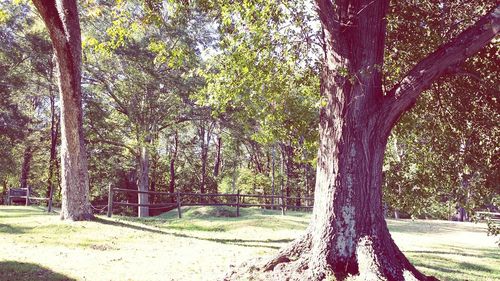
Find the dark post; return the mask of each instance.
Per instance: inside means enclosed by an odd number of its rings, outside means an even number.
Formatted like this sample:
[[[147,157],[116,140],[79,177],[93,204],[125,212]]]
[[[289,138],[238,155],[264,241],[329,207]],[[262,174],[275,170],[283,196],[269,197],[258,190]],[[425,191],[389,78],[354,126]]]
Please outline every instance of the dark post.
[[[29,206],[30,189],[28,186],[27,186],[26,189],[26,199],[25,206]]]
[[[272,191],[272,195],[271,200],[272,210],[276,209],[275,208],[274,204],[275,204],[275,166],[275,147],[273,143],[272,148],[272,168],[271,179]]]
[[[285,215],[285,210],[286,206],[285,199],[283,191],[283,189],[281,189],[281,193],[282,209],[282,215]]]
[[[53,183],[51,183],[50,188],[48,204],[48,210],[47,208],[48,213],[51,213],[52,212],[53,196]]]
[[[181,202],[180,193],[178,190],[176,193],[177,211],[178,209],[178,218],[182,218],[181,209]]]
[[[236,212],[238,218],[240,215],[240,190],[238,190],[237,193],[236,208]]]
[[[107,217],[111,217],[112,216],[113,202],[113,192],[112,185],[110,182],[108,189],[108,204]]]
[[[7,205],[11,205],[12,203],[11,204],[11,199],[10,192],[11,194],[11,189],[9,188],[7,191]]]

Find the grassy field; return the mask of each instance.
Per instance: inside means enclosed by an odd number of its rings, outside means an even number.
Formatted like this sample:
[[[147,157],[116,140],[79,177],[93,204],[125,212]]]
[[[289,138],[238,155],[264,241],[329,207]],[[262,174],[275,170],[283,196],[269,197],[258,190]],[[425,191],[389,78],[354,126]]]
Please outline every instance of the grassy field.
[[[184,208],[183,219],[176,219],[176,213],[168,213],[158,217],[143,219],[116,216],[111,219],[102,216],[91,222],[62,222],[56,214],[49,215],[36,207],[0,206],[0,280],[182,280],[215,280],[233,264],[237,264],[253,257],[271,254],[301,233],[308,223],[309,214],[289,212],[287,216],[280,216],[279,212],[250,209],[242,209],[242,218],[231,217],[235,210],[208,208]],[[486,236],[485,226],[480,224],[432,221],[388,220],[389,226],[396,242],[419,269],[443,280],[500,280],[500,250],[495,244],[495,238]]]

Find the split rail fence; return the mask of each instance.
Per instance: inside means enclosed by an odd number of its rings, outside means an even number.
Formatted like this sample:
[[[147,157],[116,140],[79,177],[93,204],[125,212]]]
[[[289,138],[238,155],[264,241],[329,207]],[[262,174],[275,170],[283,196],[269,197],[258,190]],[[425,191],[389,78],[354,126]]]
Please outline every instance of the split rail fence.
[[[240,208],[245,207],[258,207],[274,209],[281,209],[283,216],[287,209],[312,209],[313,205],[313,197],[287,197],[282,194],[278,195],[240,194],[240,192],[233,194],[208,194],[184,192],[177,192],[173,193],[167,192],[145,191],[133,190],[129,189],[113,188],[110,186],[108,192],[108,205],[107,216],[111,217],[115,206],[141,207],[156,208],[166,208],[173,209],[177,208],[178,218],[182,217],[181,206],[229,206],[236,207],[236,215],[240,217]],[[114,201],[114,195],[118,193],[129,193],[154,195],[158,195],[169,198],[171,202],[166,202],[146,204],[142,204],[125,201]],[[306,205],[288,204],[293,201],[297,201],[304,202]]]

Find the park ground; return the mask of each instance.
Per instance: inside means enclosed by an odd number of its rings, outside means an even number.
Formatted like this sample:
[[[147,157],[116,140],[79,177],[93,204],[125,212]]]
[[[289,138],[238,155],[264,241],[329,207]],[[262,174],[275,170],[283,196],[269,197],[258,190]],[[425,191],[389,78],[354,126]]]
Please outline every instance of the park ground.
[[[102,216],[91,222],[75,222],[61,221],[57,214],[46,214],[43,208],[18,206],[0,206],[0,280],[182,280],[217,280],[233,265],[243,262],[251,258],[270,255],[299,235],[307,225],[310,213],[291,212],[282,217],[278,211],[265,211],[257,209],[243,209],[241,217],[234,217],[235,211],[230,208],[197,207],[185,208],[183,219],[178,219],[174,211],[158,217],[143,219],[115,216],[109,218]],[[495,244],[496,238],[486,236],[486,225],[443,221],[407,220],[388,220],[389,227],[396,242],[415,265],[426,274],[433,275],[442,280],[500,280],[500,249]]]

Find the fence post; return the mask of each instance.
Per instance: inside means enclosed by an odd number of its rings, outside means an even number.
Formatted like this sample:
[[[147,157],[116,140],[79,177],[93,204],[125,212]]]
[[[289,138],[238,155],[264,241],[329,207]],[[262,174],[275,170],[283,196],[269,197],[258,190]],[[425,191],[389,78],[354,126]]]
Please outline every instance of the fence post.
[[[238,190],[237,193],[236,211],[236,214],[238,218],[240,215],[240,190]]]
[[[178,218],[182,218],[181,209],[181,202],[180,193],[178,190],[176,193],[177,211],[178,209]]]
[[[282,210],[282,215],[285,215],[285,212],[286,204],[284,196],[283,189],[281,191]]]
[[[11,188],[8,188],[7,191],[7,198],[6,196],[7,200],[7,205],[11,205],[10,189]]]
[[[113,202],[113,192],[112,185],[110,182],[108,189],[108,204],[107,217],[111,217],[112,216]]]
[[[29,206],[29,203],[30,191],[29,187],[26,187],[26,199],[25,206]]]
[[[51,183],[50,186],[49,197],[48,204],[47,208],[48,206],[47,212],[50,213],[52,212],[53,196],[53,183]]]

